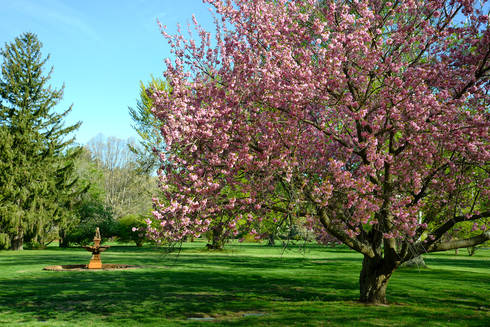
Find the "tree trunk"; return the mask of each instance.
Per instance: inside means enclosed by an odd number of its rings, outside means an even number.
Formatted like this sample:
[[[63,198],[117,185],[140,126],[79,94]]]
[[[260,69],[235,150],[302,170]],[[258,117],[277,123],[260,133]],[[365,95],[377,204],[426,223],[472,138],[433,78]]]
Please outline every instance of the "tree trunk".
[[[396,268],[395,264],[389,264],[383,259],[378,257],[374,258],[369,258],[368,256],[364,256],[363,264],[360,276],[360,301],[365,303],[378,304],[386,304],[386,290],[389,279]]]
[[[275,245],[275,241],[274,234],[273,235],[272,233],[268,235],[268,241],[267,245],[269,246],[273,246]]]
[[[67,248],[69,247],[69,243],[67,239],[66,238],[66,233],[64,229],[60,229],[59,234],[59,247],[62,248]]]
[[[467,248],[468,254],[469,256],[473,256],[475,253],[477,248],[475,247],[477,246],[472,246]]]
[[[206,245],[208,249],[217,250],[222,250],[224,247],[224,241],[222,233],[223,233],[223,228],[221,225],[217,225],[219,226],[214,227],[211,232],[211,242],[213,243]]]
[[[59,238],[59,247],[62,248],[68,248],[69,246],[69,242],[67,242],[65,238]]]
[[[23,250],[23,236],[22,234],[14,237],[11,241],[11,245],[10,249],[13,250],[17,251],[19,250]]]

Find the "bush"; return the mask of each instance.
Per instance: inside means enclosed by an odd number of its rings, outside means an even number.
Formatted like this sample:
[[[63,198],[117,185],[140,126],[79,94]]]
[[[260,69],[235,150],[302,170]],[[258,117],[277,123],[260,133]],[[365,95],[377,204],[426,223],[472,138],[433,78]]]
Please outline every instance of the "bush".
[[[130,214],[120,218],[117,224],[117,234],[119,242],[127,242],[134,241],[138,247],[142,246],[145,240],[144,232],[140,231],[133,231],[133,228],[138,228],[138,229],[146,227],[145,218],[147,218],[143,215],[134,214]]]
[[[242,236],[240,240],[242,241],[240,242],[251,243],[261,243],[262,240],[255,237],[254,235],[250,234],[246,234]]]
[[[117,235],[117,223],[114,219],[111,209],[99,202],[93,201],[83,201],[77,209],[79,218],[79,222],[68,231],[65,236],[65,242],[68,244],[72,243],[80,245],[86,245],[92,243],[95,233],[96,228],[99,227],[102,238],[102,242],[113,236]]]

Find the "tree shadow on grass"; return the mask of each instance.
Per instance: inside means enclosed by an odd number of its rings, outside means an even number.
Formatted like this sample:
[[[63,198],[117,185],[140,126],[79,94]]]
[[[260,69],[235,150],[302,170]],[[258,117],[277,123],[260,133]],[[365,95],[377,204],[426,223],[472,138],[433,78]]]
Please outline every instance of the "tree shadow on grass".
[[[461,267],[468,267],[475,268],[490,269],[490,260],[486,260],[478,259],[471,258],[463,259],[459,257],[448,258],[434,257],[426,257],[424,259],[429,266],[436,266],[440,265],[456,267],[460,268]]]
[[[232,271],[221,272],[216,270],[146,269],[129,271],[69,272],[45,272],[35,278],[21,278],[0,281],[1,296],[0,301],[0,311],[13,311],[40,321],[55,319],[67,321],[74,324],[94,317],[110,323],[149,324],[165,321],[185,323],[189,317],[226,317],[225,325],[245,326],[256,325],[257,321],[286,325],[316,325],[323,319],[328,320],[333,325],[379,325],[378,318],[401,323],[409,314],[414,321],[422,323],[426,320],[438,320],[445,321],[443,317],[433,317],[431,311],[414,312],[410,306],[374,307],[365,306],[355,303],[358,290],[357,281],[348,274],[340,275],[334,272],[327,273],[324,279],[305,274],[290,278]],[[428,292],[422,293],[427,306],[438,304],[438,306],[475,305],[484,298],[465,295],[464,290],[460,289],[450,294],[451,298],[431,298]],[[243,312],[261,312],[270,317],[244,319]],[[323,306],[331,307],[335,312],[322,311]],[[460,303],[453,300],[458,297],[467,300]],[[444,276],[433,276],[434,280]],[[219,325],[218,320],[211,325]],[[280,314],[273,314],[279,310]]]
[[[182,260],[174,269],[148,269],[127,271],[67,272],[45,272],[34,278],[19,278],[7,280],[0,280],[1,297],[0,298],[0,309],[27,314],[41,320],[54,319],[67,313],[74,320],[81,319],[87,314],[101,315],[113,319],[144,319],[155,316],[182,319],[195,315],[204,314],[209,315],[224,312],[244,312],[268,310],[270,301],[290,302],[299,302],[315,299],[319,301],[337,301],[352,300],[356,287],[355,280],[339,278],[335,282],[335,292],[327,291],[334,285],[326,285],[325,281],[306,277],[299,278],[265,277],[258,273],[237,273],[233,271],[233,265],[243,265],[239,260],[228,264],[231,268],[224,272],[219,269],[197,270],[180,270],[187,264]],[[266,258],[246,264],[248,268],[261,268],[273,266]],[[211,265],[225,265],[220,257],[213,260],[201,260]],[[297,263],[293,261],[286,263],[294,267]]]
[[[206,323],[186,321],[190,317],[218,317],[211,325],[223,325],[246,326],[273,323],[277,325],[318,325],[324,320],[333,325],[390,325],[409,316],[411,320],[407,325],[421,324],[430,319],[439,319],[444,322],[444,309],[455,306],[463,308],[467,312],[456,316],[459,320],[486,301],[487,296],[482,292],[470,293],[468,287],[476,277],[468,272],[457,271],[449,273],[443,270],[403,270],[396,272],[388,290],[388,300],[406,305],[385,307],[366,307],[355,302],[358,297],[358,277],[360,266],[359,258],[351,257],[312,259],[301,257],[261,257],[237,255],[183,253],[177,257],[165,255],[157,251],[152,253],[131,249],[103,253],[102,259],[106,263],[137,264],[146,268],[138,270],[118,271],[49,272],[36,270],[44,260],[46,265],[85,262],[90,258],[90,253],[84,251],[46,252],[41,251],[6,257],[14,270],[31,265],[29,274],[18,274],[0,278],[0,312],[14,312],[29,319],[42,321],[56,319],[75,324],[88,321],[92,318],[117,325],[130,324],[154,324],[161,325],[161,321],[193,325]],[[267,316],[243,318],[243,313],[263,312]],[[441,264],[457,264],[460,259],[448,259]],[[440,307],[437,317],[431,317],[435,313],[427,308]],[[476,325],[486,318],[473,318]],[[380,322],[380,315],[387,323]],[[417,312],[412,311],[416,304]]]
[[[453,270],[449,271],[440,269],[424,269],[420,270],[414,269],[405,269],[394,274],[395,283],[402,286],[406,290],[416,297],[423,297],[423,301],[434,301],[443,306],[455,306],[459,305],[476,308],[483,306],[488,306],[488,297],[490,293],[490,275],[486,274]],[[397,295],[394,291],[396,297],[404,296],[403,292]],[[424,282],[419,282],[422,278]],[[407,301],[406,295],[404,300]]]
[[[275,269],[280,268],[284,269],[301,268],[308,266],[323,266],[341,270],[345,266],[358,265],[360,270],[361,259],[356,257],[335,257],[331,258],[327,255],[323,258],[309,258],[305,256],[290,257],[286,256],[260,257],[244,255],[239,253],[207,253],[185,252],[169,254],[161,251],[149,252],[135,252],[133,248],[119,247],[121,248],[110,248],[100,255],[103,263],[114,263],[136,265],[147,267],[169,265],[174,267],[183,266],[219,266],[230,269],[240,268],[267,269]],[[88,263],[92,254],[82,249],[72,249],[63,251],[25,251],[21,253],[13,253],[2,258],[2,263],[6,266],[25,266],[34,265],[38,266],[59,265]]]

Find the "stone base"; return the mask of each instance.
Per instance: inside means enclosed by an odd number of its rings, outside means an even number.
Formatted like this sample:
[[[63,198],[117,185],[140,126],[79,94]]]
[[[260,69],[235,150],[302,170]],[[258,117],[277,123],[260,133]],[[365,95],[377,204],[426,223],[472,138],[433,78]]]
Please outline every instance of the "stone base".
[[[88,265],[88,269],[101,269],[102,267],[102,262],[99,260],[90,260],[89,264]]]
[[[88,269],[101,269],[102,267],[102,263],[100,258],[100,254],[93,254],[93,255],[88,265]]]

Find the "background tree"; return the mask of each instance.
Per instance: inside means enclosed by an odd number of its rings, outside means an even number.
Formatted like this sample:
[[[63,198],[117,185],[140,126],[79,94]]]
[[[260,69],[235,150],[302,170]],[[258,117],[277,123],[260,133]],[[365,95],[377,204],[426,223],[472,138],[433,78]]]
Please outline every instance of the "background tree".
[[[158,154],[164,150],[164,141],[160,132],[161,122],[155,117],[151,111],[153,107],[153,100],[150,95],[150,90],[155,89],[164,92],[169,92],[169,88],[168,83],[164,80],[152,77],[150,82],[147,85],[140,81],[140,97],[137,101],[136,108],[129,107],[129,113],[133,123],[132,128],[139,134],[139,146],[129,143],[128,145],[131,151],[136,155],[136,159],[140,169],[143,173],[150,174],[154,174],[161,164]]]
[[[124,140],[113,137],[105,137],[100,134],[88,142],[87,147],[91,154],[93,159],[97,166],[101,170],[103,177],[103,188],[105,195],[105,201],[106,205],[112,208],[115,219],[118,219],[123,216],[129,214],[140,214],[149,212],[152,206],[151,199],[156,189],[156,181],[154,177],[140,171],[136,155],[129,149],[128,144],[135,146],[134,140]]]
[[[71,212],[74,217],[59,229],[59,243],[60,247],[68,247],[70,243],[85,244],[92,241],[95,227],[101,227],[101,232],[105,238],[112,236],[114,229],[113,224],[114,220],[111,208],[105,202],[104,180],[103,171],[99,169],[90,151],[83,147],[80,154],[75,161],[75,172],[79,184],[86,190],[77,197],[77,203],[73,206]]]
[[[102,135],[98,136],[90,141],[86,147],[82,148],[81,154],[75,162],[75,170],[79,185],[87,190],[78,196],[78,201],[72,208],[73,219],[60,230],[60,247],[66,247],[72,244],[85,244],[92,241],[95,228],[99,227],[104,239],[114,237],[123,242],[135,241],[137,245],[142,245],[144,240],[140,232],[133,232],[132,227],[140,227],[149,216],[152,204],[150,198],[156,191],[156,178],[145,173],[139,169],[136,157],[129,149],[127,145],[131,140],[123,140],[115,138],[107,138]]]
[[[3,58],[0,82],[0,127],[2,135],[0,142],[2,160],[0,178],[0,206],[1,246],[17,250],[22,249],[24,241],[44,242],[44,236],[69,217],[65,209],[71,205],[71,194],[78,191],[73,188],[76,182],[73,175],[73,160],[79,151],[66,152],[73,140],[68,135],[79,127],[80,123],[66,127],[62,124],[64,117],[71,111],[71,107],[62,113],[55,112],[54,108],[63,97],[63,88],[55,89],[48,85],[52,70],[45,72],[45,65],[50,56],[43,58],[41,52],[42,45],[33,33],[24,33],[3,48],[0,53]]]
[[[160,177],[165,203],[155,202],[158,209],[147,232],[156,239],[177,240],[204,232],[225,212],[230,216],[252,215],[248,223],[236,225],[249,231],[269,210],[292,210],[296,216],[314,220],[326,232],[364,256],[360,279],[360,301],[385,304],[388,279],[401,264],[420,254],[476,245],[490,239],[488,230],[468,239],[444,241],[443,236],[461,223],[471,221],[486,226],[490,212],[476,210],[489,195],[488,163],[490,159],[489,112],[490,35],[487,16],[470,1],[284,1],[208,0],[222,17],[225,25],[218,28],[215,45],[211,46],[210,35],[194,21],[201,43],[164,33],[177,57],[173,63],[167,58],[165,77],[170,83],[172,94],[155,91],[155,116],[163,122],[161,130],[166,143]],[[294,206],[278,205],[274,190],[283,181],[290,186]],[[474,196],[457,200],[451,197],[458,184],[475,184]],[[231,203],[225,196],[229,189],[244,194]],[[461,17],[467,18],[465,24],[459,23]]]
[[[102,237],[106,240],[118,234],[117,226],[117,222],[114,218],[111,208],[99,199],[93,197],[93,194],[88,194],[83,196],[82,200],[77,205],[74,209],[77,216],[76,224],[74,224],[65,232],[62,243],[60,243],[60,247],[66,247],[72,244],[85,245],[93,242],[95,228],[99,227]]]

